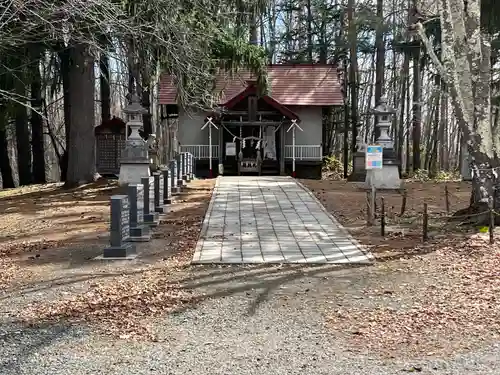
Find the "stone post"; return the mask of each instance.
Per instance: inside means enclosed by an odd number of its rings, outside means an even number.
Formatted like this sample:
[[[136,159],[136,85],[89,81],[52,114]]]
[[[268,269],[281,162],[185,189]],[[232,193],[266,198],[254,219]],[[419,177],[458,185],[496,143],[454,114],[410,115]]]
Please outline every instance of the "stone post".
[[[171,178],[170,173],[171,175],[171,172],[169,168],[162,168],[161,170],[162,176],[164,183],[163,200],[163,204],[168,205],[172,203],[171,196],[172,198]]]
[[[165,191],[164,179],[163,175],[161,173],[155,172],[154,174],[153,172],[154,182],[154,202],[155,212],[160,213],[158,214],[163,214],[167,212],[164,205],[163,200],[164,202],[164,189]]]
[[[193,166],[194,158],[192,154],[190,153],[187,154],[188,158],[188,172],[189,180],[193,180],[194,179],[193,172]]]
[[[131,128],[131,134],[127,139],[120,163],[119,185],[126,185],[132,183],[136,184],[141,182],[141,178],[145,176],[150,176],[150,162],[148,152],[148,145],[142,138],[139,133],[139,129],[143,126],[142,119],[142,115],[148,111],[141,106],[139,97],[134,94],[131,98],[131,103],[123,110],[128,118],[126,129],[126,134],[128,134],[128,129]]]
[[[177,160],[173,159],[172,159],[169,164],[171,183],[171,192],[172,196],[180,193],[180,188],[178,185],[178,169]]]
[[[154,182],[153,178],[149,177],[144,177],[141,182],[142,182],[144,194],[144,223],[152,227],[156,227],[159,223],[159,215],[155,212],[154,199]]]
[[[196,159],[193,154],[192,157],[192,167],[191,165],[192,171],[192,178],[194,179],[196,176]]]
[[[182,174],[183,168],[182,158],[181,154],[177,154],[175,158],[177,162],[177,184],[180,190],[184,185],[184,183]]]
[[[149,241],[151,238],[149,228],[149,226],[144,225],[144,211],[144,198],[143,186],[140,184],[128,184],[127,191],[128,195],[130,204],[130,241],[137,242],[142,242]]]
[[[130,225],[129,212],[130,208],[128,195],[115,195],[110,198],[111,219],[110,222],[110,246],[104,249],[102,258],[126,258],[135,254],[135,246],[129,242],[130,234]]]
[[[182,154],[181,152],[182,164],[182,177],[183,181],[188,182],[190,182],[188,171],[188,154],[187,152],[183,152]]]

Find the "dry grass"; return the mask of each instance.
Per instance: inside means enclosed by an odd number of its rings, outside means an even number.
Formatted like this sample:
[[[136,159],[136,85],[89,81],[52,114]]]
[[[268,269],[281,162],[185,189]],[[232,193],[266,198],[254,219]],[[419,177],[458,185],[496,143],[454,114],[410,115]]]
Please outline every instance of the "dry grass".
[[[369,286],[360,290],[358,295],[341,297],[341,307],[326,311],[328,324],[336,335],[343,336],[354,350],[367,350],[380,355],[400,358],[450,354],[472,348],[500,339],[500,308],[498,302],[500,294],[500,275],[498,268],[500,257],[500,246],[489,245],[485,235],[466,233],[461,230],[453,230],[426,243],[422,243],[420,223],[411,219],[421,214],[423,203],[428,202],[430,213],[435,217],[446,215],[446,209],[443,183],[407,183],[407,208],[404,219],[398,218],[402,200],[398,193],[378,193],[385,198],[389,224],[400,226],[405,225],[405,230],[388,231],[386,237],[381,237],[378,227],[366,227],[366,193],[343,181],[307,181],[303,183],[308,186],[320,200],[351,232],[356,238],[370,249],[378,261],[369,273]],[[470,193],[469,183],[448,183],[451,212],[468,206]]]
[[[366,190],[359,188],[359,184],[342,181],[314,180],[302,180],[313,192],[329,211],[334,212],[337,218],[346,226],[363,225],[366,221]],[[445,185],[448,185],[450,209],[451,212],[468,205],[470,197],[470,182],[450,182],[446,183],[424,182],[407,182],[404,186],[407,193],[407,202],[404,216],[410,217],[422,212],[424,202],[428,204],[429,213],[436,215],[446,215],[445,192]],[[401,212],[402,196],[399,192],[383,191],[377,193],[377,198],[384,197],[388,217],[397,215]]]
[[[380,208],[380,197],[384,197],[387,224],[385,237],[380,236],[380,225],[378,221],[374,227],[367,227],[366,223],[367,213],[367,206],[366,191],[357,184],[344,181],[312,180],[303,180],[304,184],[315,194],[329,212],[333,213],[338,220],[351,231],[359,241],[368,246],[373,253],[384,254],[388,256],[395,255],[394,250],[406,249],[410,252],[416,242],[421,242],[422,236],[422,215],[424,202],[428,204],[428,211],[431,217],[430,223],[431,229],[440,228],[446,231],[450,229],[447,225],[447,221],[443,219],[446,215],[445,183],[423,182],[410,182],[405,184],[406,196],[406,208],[402,217],[400,216],[403,200],[402,194],[394,191],[381,191],[377,193],[377,203]],[[450,213],[467,206],[470,198],[470,184],[466,182],[450,182],[446,184],[448,188]],[[454,223],[452,226],[458,234],[462,234],[462,229]]]
[[[139,259],[133,262],[99,262],[92,259],[101,253],[108,237],[109,219],[109,197],[119,191],[115,181],[102,181],[74,191],[64,191],[57,186],[34,188],[22,191],[13,191],[0,199],[0,205],[10,209],[2,215],[3,238],[0,247],[0,287],[9,292],[49,285],[51,290],[70,288],[56,294],[55,298],[41,298],[21,308],[20,320],[29,324],[37,324],[49,321],[85,322],[106,333],[124,338],[131,337],[151,337],[148,318],[179,309],[197,299],[192,292],[184,290],[178,281],[184,273],[192,257],[214,184],[213,180],[191,182],[187,191],[176,198],[170,212],[162,217],[160,224],[153,232],[153,241],[138,245]],[[24,223],[20,231],[20,223]]]
[[[388,263],[381,263],[376,266],[386,280],[377,280],[360,292],[364,302],[352,304],[328,313],[328,321],[334,329],[347,333],[349,342],[358,348],[366,348],[386,356],[398,357],[403,356],[414,357],[430,355],[451,355],[457,352],[469,350],[500,339],[500,306],[497,299],[500,294],[500,275],[497,269],[500,258],[500,248],[496,246],[489,246],[483,237],[473,236],[466,240],[448,240],[432,244],[426,249],[432,253],[407,259],[398,259]]]
[[[1,192],[0,197],[0,254],[11,255],[33,252],[39,244],[39,250],[45,250],[51,247],[57,246],[60,241],[84,240],[88,238],[94,238],[106,234],[109,224],[109,197],[119,190],[116,180],[102,180],[76,189],[64,190],[60,184],[36,185],[26,188],[12,189]]]
[[[23,284],[33,279],[38,274],[47,271],[42,265],[72,260],[76,261],[77,255],[86,256],[77,252],[80,246],[99,245],[107,238],[109,225],[109,197],[118,191],[116,181],[99,180],[98,182],[70,190],[64,190],[60,184],[37,185],[0,191],[0,290],[6,288],[11,284]]]
[[[153,337],[150,330],[152,319],[164,313],[177,310],[204,297],[185,289],[181,282],[189,274],[188,267],[213,186],[213,180],[192,182],[189,192],[182,196],[154,233],[154,240],[140,247],[140,263],[106,264],[88,260],[100,252],[105,242],[108,223],[108,197],[118,189],[113,183],[102,182],[72,192],[62,191],[56,186],[28,192],[8,194],[0,199],[3,233],[0,257],[0,284],[9,292],[20,285],[37,286],[44,282],[54,288],[52,279],[74,284],[72,269],[93,277],[79,289],[67,291],[50,298],[44,296],[20,309],[23,321],[34,324],[44,321],[86,322],[115,337]],[[498,270],[500,250],[498,245],[489,246],[482,234],[467,235],[462,232],[454,232],[424,244],[417,229],[404,233],[394,232],[382,239],[377,230],[365,228],[365,193],[344,182],[304,181],[330,211],[334,213],[376,256],[376,266],[359,270],[360,284],[354,281],[349,291],[335,297],[335,303],[325,307],[327,326],[353,350],[368,350],[376,354],[401,358],[449,354],[479,346],[500,338],[500,274]],[[408,197],[406,218],[418,215],[423,202],[427,201],[433,215],[442,215],[445,210],[443,184],[412,183],[407,185]],[[451,210],[466,207],[470,188],[464,183],[451,183]],[[400,212],[401,196],[384,192],[389,212]]]

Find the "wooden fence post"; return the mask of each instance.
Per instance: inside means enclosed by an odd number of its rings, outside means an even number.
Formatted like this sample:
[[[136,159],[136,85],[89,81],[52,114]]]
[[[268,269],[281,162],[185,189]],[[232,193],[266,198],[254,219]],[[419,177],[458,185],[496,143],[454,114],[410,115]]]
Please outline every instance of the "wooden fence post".
[[[401,207],[400,216],[403,216],[406,209],[407,199],[407,192],[405,189],[402,196],[402,202]]]
[[[371,192],[368,192],[367,190],[366,195],[367,214],[366,220],[367,222],[367,226],[371,226],[372,224],[372,216],[371,197]]]
[[[428,210],[427,203],[424,203],[423,222],[423,240],[424,242],[428,240]]]
[[[494,244],[494,236],[495,218],[495,213],[493,209],[494,205],[492,196],[491,198],[490,196],[488,203],[489,211],[489,242],[490,244]]]
[[[450,210],[449,197],[449,193],[448,186],[449,185],[445,184],[445,201],[446,213],[449,214]]]
[[[371,221],[372,225],[374,224],[376,213],[376,190],[375,186],[372,185],[371,187],[371,191],[370,204],[372,208],[371,211]]]
[[[385,204],[383,196],[381,199],[381,236],[384,237],[385,237]]]

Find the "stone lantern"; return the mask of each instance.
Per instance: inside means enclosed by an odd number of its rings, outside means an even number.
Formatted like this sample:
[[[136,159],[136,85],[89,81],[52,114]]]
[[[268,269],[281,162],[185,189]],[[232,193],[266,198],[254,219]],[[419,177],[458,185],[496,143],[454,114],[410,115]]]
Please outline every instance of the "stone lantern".
[[[390,135],[390,128],[392,125],[392,117],[397,111],[388,105],[385,97],[382,97],[378,105],[371,111],[376,117],[376,126],[378,137],[374,143],[383,147],[383,169],[374,169],[367,171],[365,182],[367,189],[373,186],[377,189],[399,189],[401,186],[401,181],[399,173],[399,163],[395,153],[393,140]]]
[[[378,105],[371,111],[376,117],[376,121],[375,121],[379,136],[376,141],[377,144],[381,145],[385,148],[392,149],[394,144],[392,139],[389,133],[390,128],[392,124],[392,117],[396,112],[396,110],[388,105],[385,97],[382,97]]]
[[[150,162],[148,152],[148,143],[140,136],[139,131],[143,126],[142,117],[147,111],[140,103],[140,99],[136,94],[132,94],[130,103],[123,111],[127,116],[126,133],[128,136],[128,129],[131,128],[131,135],[126,137],[125,148],[122,152],[120,163],[119,185],[136,184],[141,183],[141,177],[150,177]]]

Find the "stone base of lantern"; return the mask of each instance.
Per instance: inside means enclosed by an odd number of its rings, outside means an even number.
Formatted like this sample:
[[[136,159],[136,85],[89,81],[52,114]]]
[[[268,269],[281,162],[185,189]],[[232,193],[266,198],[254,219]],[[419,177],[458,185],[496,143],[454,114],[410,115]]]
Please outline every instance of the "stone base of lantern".
[[[353,172],[348,176],[347,181],[352,182],[364,182],[366,178],[366,173],[365,152],[355,152],[353,156]]]
[[[364,188],[371,189],[373,185],[377,190],[396,190],[401,188],[402,182],[400,178],[399,168],[397,163],[392,164],[384,164],[382,169],[377,169],[367,170]]]
[[[151,175],[150,170],[150,165],[149,160],[146,160],[142,162],[124,162],[122,161],[120,166],[119,183],[120,186],[131,184],[141,184],[141,177],[148,177]]]

